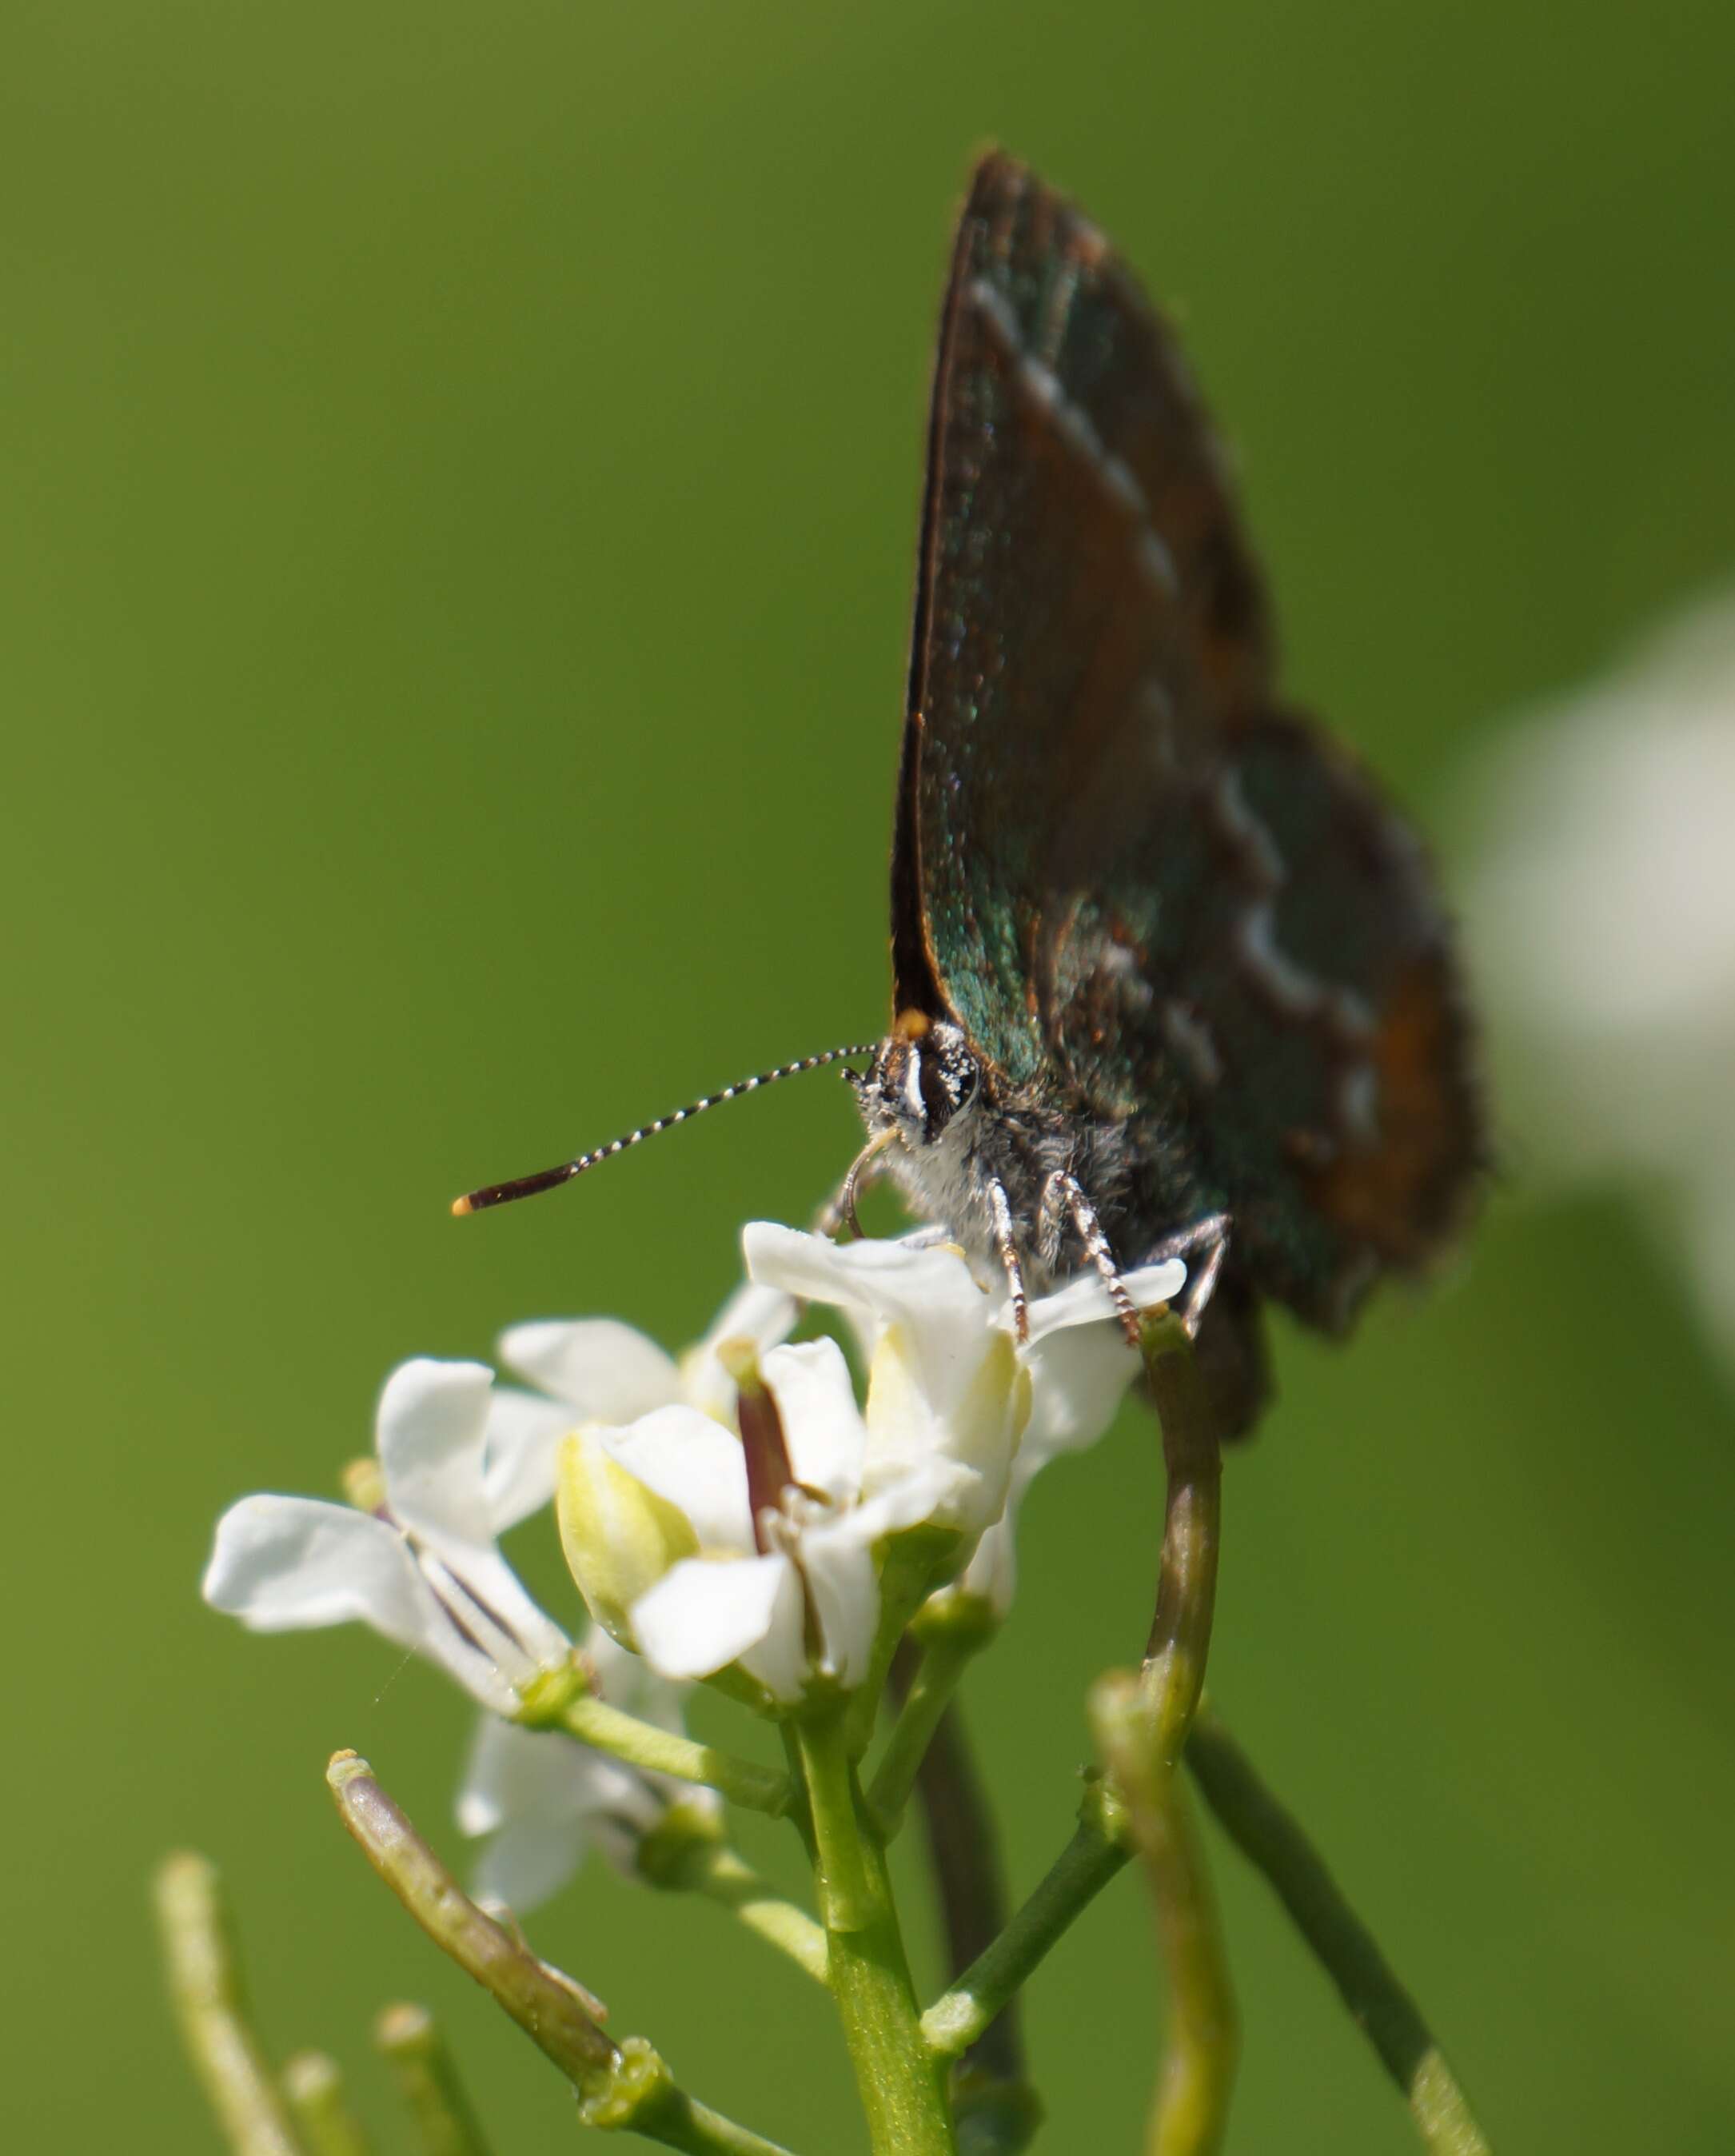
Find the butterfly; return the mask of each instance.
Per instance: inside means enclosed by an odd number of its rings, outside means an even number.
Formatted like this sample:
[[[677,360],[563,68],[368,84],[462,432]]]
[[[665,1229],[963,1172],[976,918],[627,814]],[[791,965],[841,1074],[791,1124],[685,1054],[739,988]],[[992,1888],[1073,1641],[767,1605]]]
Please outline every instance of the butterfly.
[[[868,1134],[824,1220],[852,1226],[860,1190],[889,1178],[917,1217],[1004,1280],[1020,1335],[1029,1296],[1088,1265],[1100,1273],[1132,1338],[1139,1327],[1122,1276],[1167,1256],[1188,1261],[1182,1308],[1224,1435],[1250,1427],[1269,1389],[1260,1306],[1276,1301],[1309,1325],[1341,1333],[1383,1275],[1421,1269],[1461,1224],[1485,1158],[1471,1028],[1446,919],[1419,841],[1349,754],[1277,693],[1270,603],[1240,522],[1226,462],[1173,333],[1106,239],[1069,201],[1011,157],[991,152],[976,167],[954,239],[934,372],[911,654],[891,858],[893,1024],[883,1041],[829,1050],[724,1089],[570,1163],[458,1200],[462,1213],[544,1190],[707,1108],[786,1075],[870,1055],[850,1076]]]
[[[1137,1335],[1122,1272],[1168,1255],[1188,1260],[1184,1311],[1228,1432],[1251,1422],[1266,1389],[1261,1300],[1332,1332],[1345,1329],[1381,1275],[1421,1267],[1461,1222],[1484,1150],[1470,1024],[1446,921],[1418,840],[1349,755],[1276,693],[1270,603],[1240,522],[1225,461],[1173,335],[1100,231],[1027,167],[993,152],[978,165],[955,236],[934,373],[911,648],[891,865],[894,1023],[855,1089],[868,1133],[836,1210],[877,1175],[1006,1281],[1020,1330],[1028,1296],[1093,1265]]]

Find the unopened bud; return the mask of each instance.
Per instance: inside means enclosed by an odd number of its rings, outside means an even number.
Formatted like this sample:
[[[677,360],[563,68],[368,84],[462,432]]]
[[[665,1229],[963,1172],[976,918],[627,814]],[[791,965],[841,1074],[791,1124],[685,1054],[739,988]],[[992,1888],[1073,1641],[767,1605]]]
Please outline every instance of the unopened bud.
[[[580,1430],[562,1441],[555,1503],[562,1543],[569,1568],[592,1615],[620,1645],[634,1646],[629,1614],[634,1604],[680,1559],[698,1553],[699,1541],[685,1514],[613,1459],[594,1432]]]

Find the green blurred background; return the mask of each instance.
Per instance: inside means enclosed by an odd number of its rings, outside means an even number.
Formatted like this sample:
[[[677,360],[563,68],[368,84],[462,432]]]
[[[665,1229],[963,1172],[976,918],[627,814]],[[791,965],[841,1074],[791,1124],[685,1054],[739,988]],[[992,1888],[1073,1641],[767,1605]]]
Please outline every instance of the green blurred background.
[[[840,1086],[788,1086],[541,1204],[456,1226],[453,1191],[557,1158],[743,1071],[876,1029],[885,1010],[883,892],[926,377],[948,219],[973,146],[996,136],[1077,194],[1173,307],[1238,449],[1286,625],[1290,675],[1441,831],[1464,773],[1523,700],[1595,670],[1636,628],[1735,560],[1734,17],[1723,4],[1143,6],[257,5],[12,3],[0,98],[0,596],[6,667],[5,895],[13,1558],[6,1568],[13,1692],[0,2015],[13,2147],[214,2148],[157,1996],[143,1879],[164,1847],[192,1840],[226,1867],[271,2041],[336,2050],[376,2121],[390,2116],[366,2021],[404,1993],[444,2012],[501,2149],[564,2145],[570,2107],[553,2076],[415,1935],[353,1856],[320,1784],[326,1751],[354,1743],[440,1835],[468,1715],[438,1682],[353,1633],[257,1642],[200,1607],[195,1585],[217,1510],[249,1487],[329,1489],[395,1358],[480,1353],[515,1318],[609,1310],[680,1342],[726,1291],[742,1217],[803,1218],[856,1134]],[[1504,2152],[1727,2151],[1734,2119],[1730,1402],[1671,1274],[1617,1199],[1527,1188],[1522,1138],[1468,1257],[1427,1300],[1388,1296],[1347,1354],[1282,1332],[1282,1406],[1232,1470],[1216,1691],[1424,1999]],[[1029,1882],[1067,1831],[1088,1677],[1143,1637],[1157,1493],[1149,1428],[1136,1416],[1032,1499],[1019,1608],[971,1701],[1018,1881]],[[715,1916],[629,1889],[598,1866],[534,1930],[709,2098],[810,2153],[859,2147],[846,2073],[822,2004]],[[1232,2149],[1403,2150],[1408,2122],[1260,1885],[1219,1845],[1247,2038]],[[1136,2147],[1160,2012],[1147,1913],[1130,1877],[1081,1923],[1034,1994],[1030,2034],[1057,2150]]]

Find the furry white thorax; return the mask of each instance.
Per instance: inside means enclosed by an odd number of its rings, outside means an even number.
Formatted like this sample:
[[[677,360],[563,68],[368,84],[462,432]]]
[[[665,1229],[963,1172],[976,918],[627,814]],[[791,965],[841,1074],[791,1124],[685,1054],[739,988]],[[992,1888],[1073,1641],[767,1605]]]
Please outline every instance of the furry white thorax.
[[[1004,1194],[1027,1287],[1038,1294],[1078,1270],[1083,1256],[1068,1220],[1045,1204],[1045,1193],[1057,1173],[1075,1174],[1099,1209],[1116,1208],[1128,1178],[1124,1129],[1117,1124],[1080,1121],[1057,1106],[1021,1094],[1002,1099],[957,1025],[940,1020],[914,1037],[896,1032],[881,1043],[869,1071],[854,1083],[869,1139],[886,1139],[872,1167],[896,1183],[912,1214],[945,1229],[988,1277],[998,1272],[1002,1262],[995,1220],[996,1185]]]

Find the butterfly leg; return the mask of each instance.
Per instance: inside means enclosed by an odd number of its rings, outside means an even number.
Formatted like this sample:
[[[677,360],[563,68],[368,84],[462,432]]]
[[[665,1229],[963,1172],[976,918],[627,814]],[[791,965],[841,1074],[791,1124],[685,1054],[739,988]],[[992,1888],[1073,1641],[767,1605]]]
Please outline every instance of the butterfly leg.
[[[1011,1205],[1005,1187],[997,1178],[990,1177],[986,1186],[995,1245],[1005,1273],[1013,1312],[1015,1339],[1022,1345],[1029,1341],[1028,1301],[1021,1262],[1016,1244]]]
[[[1163,1238],[1150,1249],[1142,1263],[1158,1263],[1203,1251],[1201,1261],[1188,1265],[1188,1276],[1176,1307],[1189,1335],[1195,1337],[1218,1281],[1228,1251],[1230,1222],[1229,1214],[1220,1212],[1208,1215]]]
[[[1129,1342],[1137,1348],[1141,1336],[1139,1314],[1124,1284],[1115,1254],[1091,1199],[1075,1178],[1066,1170],[1058,1170],[1047,1179],[1041,1200],[1040,1216],[1045,1228],[1057,1225],[1063,1219],[1070,1221],[1085,1251],[1104,1282]]]

